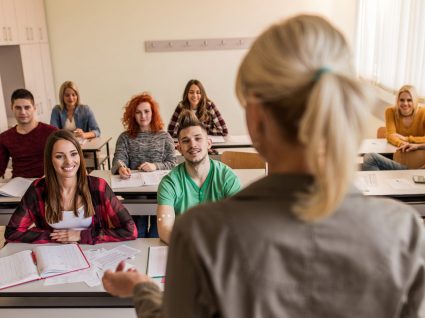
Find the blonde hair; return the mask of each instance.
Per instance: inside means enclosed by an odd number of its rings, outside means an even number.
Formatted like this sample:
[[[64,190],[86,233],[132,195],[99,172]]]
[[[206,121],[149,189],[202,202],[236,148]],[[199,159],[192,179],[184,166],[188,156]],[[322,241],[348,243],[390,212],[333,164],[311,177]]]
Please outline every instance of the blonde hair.
[[[414,116],[417,110],[418,106],[418,96],[415,87],[412,85],[403,85],[398,91],[396,97],[396,102],[394,107],[395,109],[395,116],[397,120],[400,118],[399,101],[400,95],[405,92],[411,95],[413,106],[413,111],[412,115]]]
[[[308,191],[299,194],[298,199],[294,204],[293,211],[301,220],[312,221],[332,215],[344,198],[353,174],[357,152],[367,120],[368,112],[366,108],[370,103],[368,90],[354,77],[350,51],[343,35],[324,19],[318,16],[300,15],[274,25],[257,38],[241,64],[237,77],[236,92],[241,103],[245,104],[247,99],[254,97],[260,100],[261,104],[273,113],[286,140],[290,140],[291,135],[305,150],[307,162],[315,181]]]
[[[74,82],[70,81],[65,81],[61,86],[59,90],[59,97],[60,105],[61,109],[66,109],[66,106],[64,102],[64,98],[65,90],[68,88],[70,88],[76,93],[77,97],[76,108],[79,104],[80,106],[80,96],[78,88]]]

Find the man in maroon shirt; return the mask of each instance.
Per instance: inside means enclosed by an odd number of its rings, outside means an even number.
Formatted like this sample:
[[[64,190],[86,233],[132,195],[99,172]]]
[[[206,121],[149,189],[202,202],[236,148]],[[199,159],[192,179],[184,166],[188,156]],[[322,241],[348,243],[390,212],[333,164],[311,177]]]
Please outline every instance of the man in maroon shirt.
[[[12,93],[11,100],[11,107],[17,122],[17,125],[0,134],[0,176],[4,175],[9,159],[12,158],[12,177],[38,178],[44,175],[44,166],[43,161],[44,149],[47,137],[58,128],[37,121],[35,118],[36,109],[32,93],[25,89],[17,89]]]

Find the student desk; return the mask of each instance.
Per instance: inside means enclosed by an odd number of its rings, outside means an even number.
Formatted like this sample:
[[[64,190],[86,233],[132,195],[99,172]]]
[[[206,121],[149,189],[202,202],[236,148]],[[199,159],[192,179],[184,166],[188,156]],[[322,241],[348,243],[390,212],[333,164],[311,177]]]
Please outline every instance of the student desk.
[[[116,195],[123,197],[123,203],[132,215],[156,215],[157,197],[157,193],[158,185],[152,185],[150,186],[143,186],[137,187],[112,189]],[[265,169],[235,169],[234,172],[240,179],[242,187],[246,187],[253,182],[265,176]],[[111,172],[108,170],[96,170],[91,172],[91,175],[105,179],[111,186]]]
[[[157,191],[158,185],[153,186],[144,186],[132,188],[125,188],[113,189],[114,193],[123,198],[122,202],[128,210],[131,215],[156,215],[156,203]],[[0,196],[0,225],[7,225],[10,218],[20,201],[21,197],[6,197]],[[234,171],[241,181],[242,187],[246,187],[251,183],[265,176],[265,169],[235,169]],[[110,186],[111,183],[111,174],[110,170],[95,170],[90,173],[91,175],[105,179]]]
[[[213,149],[228,148],[251,148],[252,146],[252,142],[249,136],[247,135],[235,135],[231,136],[229,135],[225,137],[224,138],[225,142],[213,142],[212,147]]]
[[[388,154],[392,154],[396,151],[397,147],[387,142],[387,140],[383,138],[377,138],[375,139],[364,139],[362,142],[358,152],[360,155],[364,155],[366,153],[371,153]]]
[[[95,137],[97,138],[87,139],[81,146],[83,153],[88,154],[93,154],[93,164],[94,170],[95,170],[99,169],[100,165],[106,161],[108,165],[108,169],[111,169],[110,160],[110,158],[109,141],[113,138],[109,137],[108,138],[102,137]],[[100,152],[104,146],[105,148],[106,146],[106,157],[100,157]]]
[[[111,296],[105,292],[102,285],[93,287],[89,287],[83,282],[48,286],[44,286],[44,280],[40,280],[5,289],[0,291],[0,308],[2,317],[25,317],[24,313],[25,309],[32,308],[29,317],[43,317],[42,315],[37,315],[38,309],[44,308],[40,313],[50,312],[44,317],[63,316],[58,314],[58,308],[74,308],[72,312],[81,314],[81,317],[99,317],[98,311],[93,311],[93,308],[115,308],[128,309],[123,311],[112,311],[116,314],[124,312],[124,316],[120,315],[114,317],[135,317],[132,301],[129,299],[122,299]],[[120,244],[124,244],[141,250],[134,259],[127,261],[132,264],[142,273],[146,273],[148,250],[149,246],[156,246],[165,245],[158,239],[136,239],[138,240],[113,243],[106,243],[95,245],[80,245],[83,250],[104,248],[111,249]],[[0,250],[0,257],[6,256],[23,250],[35,248],[36,244],[10,243]],[[88,315],[92,313],[95,315]]]
[[[422,217],[425,217],[425,184],[414,183],[412,177],[414,175],[420,175],[425,176],[425,170],[420,169],[418,170],[399,170],[377,171],[360,171],[356,172],[356,176],[355,183],[363,193],[368,196],[387,197],[393,198],[404,202],[414,207],[419,212]]]

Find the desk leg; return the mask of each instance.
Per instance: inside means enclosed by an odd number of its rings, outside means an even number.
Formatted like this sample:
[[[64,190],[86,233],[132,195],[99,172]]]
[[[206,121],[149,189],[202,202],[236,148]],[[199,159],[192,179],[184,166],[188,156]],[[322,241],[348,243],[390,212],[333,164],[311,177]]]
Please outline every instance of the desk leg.
[[[106,144],[107,157],[108,169],[111,170],[110,155],[109,144],[109,140]]]
[[[93,151],[94,159],[94,169],[97,170],[98,170],[98,162],[97,151]]]

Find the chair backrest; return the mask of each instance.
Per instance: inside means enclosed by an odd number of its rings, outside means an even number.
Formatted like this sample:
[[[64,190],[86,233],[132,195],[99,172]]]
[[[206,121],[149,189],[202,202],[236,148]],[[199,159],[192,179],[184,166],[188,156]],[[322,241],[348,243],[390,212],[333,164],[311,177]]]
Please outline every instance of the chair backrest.
[[[231,151],[224,151],[221,155],[221,161],[230,167],[234,169],[265,169],[266,165],[264,160],[258,153]]]
[[[377,130],[377,138],[386,138],[386,127],[379,127]]]
[[[398,151],[394,153],[393,160],[397,162],[405,165],[410,169],[418,169],[424,166],[425,164],[425,150],[415,150],[417,151],[406,152],[402,152]]]

